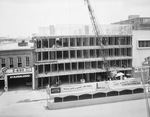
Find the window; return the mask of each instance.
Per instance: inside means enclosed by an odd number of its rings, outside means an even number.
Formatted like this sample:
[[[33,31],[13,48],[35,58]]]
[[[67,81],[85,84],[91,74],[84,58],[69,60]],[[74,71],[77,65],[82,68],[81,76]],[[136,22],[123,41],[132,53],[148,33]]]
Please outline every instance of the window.
[[[49,46],[50,48],[54,47],[55,43],[55,39],[53,38],[51,39],[50,37],[49,42]]]
[[[11,56],[9,59],[10,64],[10,68],[13,68],[14,67],[13,62],[13,58]]]
[[[78,62],[78,69],[84,69],[84,62]]]
[[[114,45],[114,37],[109,37],[108,40],[108,45]]]
[[[90,69],[91,67],[91,63],[89,62],[85,62],[85,69]]]
[[[22,67],[22,64],[21,57],[18,57],[18,67]]]
[[[90,37],[90,46],[94,46],[95,38],[94,37]]]
[[[145,47],[148,48],[146,47],[150,48],[150,40],[141,40],[139,41],[138,42],[138,47],[140,48]]]
[[[60,63],[59,65],[58,63],[58,70],[60,71],[64,71],[64,63]]]
[[[89,45],[88,42],[89,39],[87,38],[83,38],[83,46],[88,46]]]
[[[37,61],[41,61],[41,52],[38,52],[37,55]]]
[[[84,58],[88,58],[89,56],[89,52],[91,51],[87,50],[83,50],[83,52]]]
[[[5,62],[5,58],[1,58],[1,66],[2,68],[6,66]]]
[[[132,43],[132,38],[131,37],[127,37],[127,38],[126,42],[127,40],[126,44],[128,45],[131,45]]]
[[[62,59],[62,51],[57,51],[57,59]]]
[[[56,64],[52,64],[52,72],[56,72],[58,69],[58,65]]]
[[[76,38],[70,38],[70,46],[72,47],[76,45],[75,42],[76,44]]]
[[[46,39],[42,39],[42,47],[44,48],[48,48],[48,40]]]
[[[26,66],[30,66],[30,61],[29,57],[26,57]]]
[[[57,55],[56,51],[50,51],[49,55],[50,53],[50,60],[55,60],[56,58],[56,53]]]
[[[70,58],[75,58],[76,57],[76,53],[75,50],[70,50]]]
[[[82,55],[83,51],[81,50],[77,50],[77,58],[82,58]]]
[[[68,38],[64,38],[63,41],[63,47],[68,47],[69,42],[68,44],[69,41]]]
[[[69,52],[67,51],[63,51],[63,59],[68,59],[69,57]]]
[[[90,57],[93,58],[97,55],[95,55],[95,50],[90,50]]]
[[[70,70],[70,63],[65,63],[65,70]]]
[[[72,70],[77,70],[77,63],[72,63]]]
[[[41,48],[41,40],[37,40],[37,48]]]
[[[43,55],[43,60],[48,60],[48,52],[44,52],[42,53]]]
[[[82,46],[82,38],[77,38],[77,46]]]

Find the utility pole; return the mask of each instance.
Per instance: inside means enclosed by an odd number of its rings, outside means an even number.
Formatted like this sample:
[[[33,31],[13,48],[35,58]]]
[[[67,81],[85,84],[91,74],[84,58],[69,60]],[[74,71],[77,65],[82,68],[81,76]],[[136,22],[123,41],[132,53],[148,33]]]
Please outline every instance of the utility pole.
[[[141,72],[142,82],[144,90],[145,101],[146,103],[147,117],[150,117],[150,111],[148,99],[148,95],[147,95],[145,83],[143,73],[143,65],[141,68]]]

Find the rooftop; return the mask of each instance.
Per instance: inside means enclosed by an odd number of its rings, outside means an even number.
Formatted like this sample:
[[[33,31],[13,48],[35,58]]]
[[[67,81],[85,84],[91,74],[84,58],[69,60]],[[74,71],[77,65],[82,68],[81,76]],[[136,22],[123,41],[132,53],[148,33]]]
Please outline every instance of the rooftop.
[[[90,25],[69,25],[65,24],[63,25],[51,25],[48,27],[40,27],[39,30],[39,34],[35,35],[36,36],[56,36],[71,35],[69,36],[76,35],[95,35],[93,29],[94,28]],[[100,35],[132,35],[132,29],[131,25],[126,24],[122,25],[118,24],[112,24],[110,25],[99,25]]]
[[[4,44],[0,44],[0,51],[14,50],[26,50],[33,49],[34,45],[33,43],[28,42],[28,45],[26,46],[18,46],[18,43],[12,43]]]

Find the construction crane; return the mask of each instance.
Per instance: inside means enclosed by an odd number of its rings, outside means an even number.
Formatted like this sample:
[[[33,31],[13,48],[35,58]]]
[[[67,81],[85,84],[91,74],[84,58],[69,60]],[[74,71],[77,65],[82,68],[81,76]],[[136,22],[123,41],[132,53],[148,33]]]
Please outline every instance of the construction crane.
[[[95,16],[94,11],[92,8],[90,3],[89,0],[84,0],[87,4],[88,9],[90,17],[91,23],[92,21],[92,26],[97,39],[98,39],[98,44],[100,48],[100,52],[102,56],[104,68],[106,71],[106,76],[107,74],[106,78],[107,76],[107,80],[110,75],[110,71],[109,64],[106,58],[106,54],[104,50],[105,49],[104,45],[102,41],[103,39],[101,35],[100,37],[100,32],[101,34],[100,30],[97,20]]]

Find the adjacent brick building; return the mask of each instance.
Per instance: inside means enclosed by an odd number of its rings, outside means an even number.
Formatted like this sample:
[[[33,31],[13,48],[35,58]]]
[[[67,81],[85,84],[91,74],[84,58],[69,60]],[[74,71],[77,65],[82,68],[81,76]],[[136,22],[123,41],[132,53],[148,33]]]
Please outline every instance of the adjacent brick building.
[[[23,83],[24,85],[28,85],[29,82],[31,84],[33,89],[34,89],[34,83],[32,82],[34,79],[33,59],[33,43],[30,43],[28,42],[23,41],[19,43],[13,43],[5,44],[0,46],[0,66],[1,76],[0,78],[1,88],[5,86],[5,87],[9,89],[9,87],[15,84],[16,86],[20,84],[18,83]],[[5,72],[4,70],[5,68]]]

